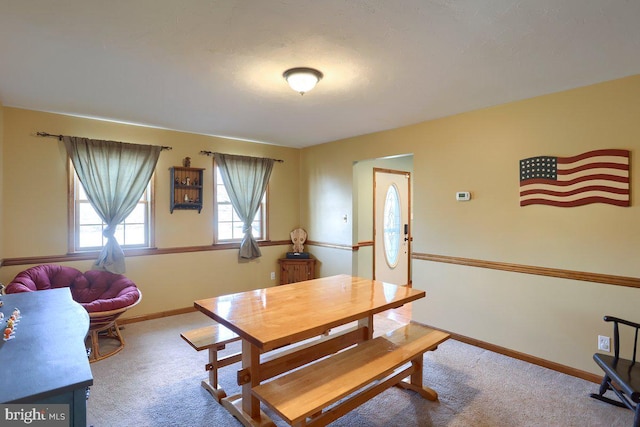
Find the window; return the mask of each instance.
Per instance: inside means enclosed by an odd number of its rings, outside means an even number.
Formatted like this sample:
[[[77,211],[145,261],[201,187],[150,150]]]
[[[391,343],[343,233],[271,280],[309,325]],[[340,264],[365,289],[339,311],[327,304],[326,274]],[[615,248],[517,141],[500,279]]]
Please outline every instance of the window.
[[[223,182],[218,166],[214,165],[215,174],[214,185],[214,241],[217,243],[223,243],[239,241],[243,238],[243,234],[242,230],[243,224],[231,203],[230,199]],[[252,234],[256,240],[267,240],[266,230],[267,218],[266,219],[267,205],[267,190],[252,223]]]
[[[401,228],[400,224],[401,212],[398,189],[394,183],[388,188],[384,204],[383,213],[384,218],[383,243],[386,261],[389,266],[393,268],[397,265],[399,256],[400,237]]]
[[[70,236],[70,252],[90,251],[99,250],[105,245],[106,239],[102,233],[106,225],[100,218],[88,200],[85,191],[70,161],[70,187],[70,228],[72,232]],[[146,248],[152,246],[151,230],[152,206],[152,178],[134,211],[121,223],[117,226],[115,236],[122,249],[133,248]]]

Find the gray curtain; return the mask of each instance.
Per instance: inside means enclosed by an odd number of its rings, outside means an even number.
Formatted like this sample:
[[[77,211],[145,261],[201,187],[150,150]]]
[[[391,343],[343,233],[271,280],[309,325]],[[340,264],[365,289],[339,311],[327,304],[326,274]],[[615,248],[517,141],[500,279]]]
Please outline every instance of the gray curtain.
[[[107,241],[92,269],[104,270],[121,274],[125,272],[124,254],[114,235],[117,226],[133,211],[146,188],[155,169],[162,148],[158,146],[133,144],[110,141],[93,140],[84,138],[64,136],[63,141],[80,181],[84,188],[90,203],[106,225],[103,233]]]
[[[253,259],[261,256],[261,251],[252,233],[251,225],[259,207],[267,187],[275,159],[260,158],[214,153],[215,162],[219,167],[224,184],[234,209],[243,222],[243,231],[244,235],[240,245],[239,257],[247,259]]]

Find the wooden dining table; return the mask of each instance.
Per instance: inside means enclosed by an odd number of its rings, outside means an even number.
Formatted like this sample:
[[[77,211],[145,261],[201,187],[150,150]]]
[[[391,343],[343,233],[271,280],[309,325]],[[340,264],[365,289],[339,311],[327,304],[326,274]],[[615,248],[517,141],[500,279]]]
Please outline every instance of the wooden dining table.
[[[200,311],[239,335],[242,341],[242,368],[238,373],[238,383],[241,387],[241,394],[224,398],[222,404],[246,426],[274,426],[273,422],[260,410],[260,402],[252,393],[252,388],[258,386],[263,381],[373,337],[374,315],[403,305],[424,297],[425,291],[345,274],[311,280],[194,301],[194,306]],[[354,321],[356,326],[340,328]]]

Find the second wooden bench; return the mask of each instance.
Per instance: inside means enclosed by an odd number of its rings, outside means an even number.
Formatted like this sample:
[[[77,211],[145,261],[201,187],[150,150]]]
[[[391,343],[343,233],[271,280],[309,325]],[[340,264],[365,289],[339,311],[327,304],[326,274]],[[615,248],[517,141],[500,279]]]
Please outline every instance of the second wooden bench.
[[[355,346],[267,382],[253,388],[253,394],[282,417],[285,421],[294,426],[324,426],[349,412],[388,388],[395,385],[416,391],[429,400],[437,400],[437,392],[422,385],[422,373],[423,355],[426,351],[435,350],[438,345],[449,338],[449,334],[416,324],[409,324],[379,337],[365,341]],[[335,405],[334,404],[347,396],[350,397]],[[411,378],[409,382],[403,381],[407,377]],[[410,366],[402,367],[410,362]]]
[[[212,325],[181,333],[181,337],[195,349],[198,351],[208,349],[209,355],[209,363],[205,365],[205,369],[209,372],[209,381],[202,381],[201,385],[219,402],[227,395],[219,385],[218,380],[218,369],[240,361],[241,359],[241,354],[237,353],[218,359],[218,351],[224,350],[227,344],[240,340],[239,336],[224,326],[217,323]]]

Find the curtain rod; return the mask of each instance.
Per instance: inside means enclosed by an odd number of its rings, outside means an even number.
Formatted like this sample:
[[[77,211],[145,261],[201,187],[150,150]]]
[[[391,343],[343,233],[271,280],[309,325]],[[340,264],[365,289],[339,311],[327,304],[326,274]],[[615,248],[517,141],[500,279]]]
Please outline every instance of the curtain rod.
[[[215,153],[211,151],[205,151],[203,150],[199,152],[201,154],[209,156],[214,156]],[[284,163],[284,160],[278,159],[270,159],[272,160],[276,161],[274,162]],[[251,158],[251,156],[249,156],[235,155],[237,156]]]
[[[35,135],[42,137],[54,137],[59,139],[61,142],[64,136],[65,135],[57,135],[51,134],[44,132],[37,132],[37,134]],[[172,150],[172,147],[168,146],[161,146],[161,149],[164,150]]]

